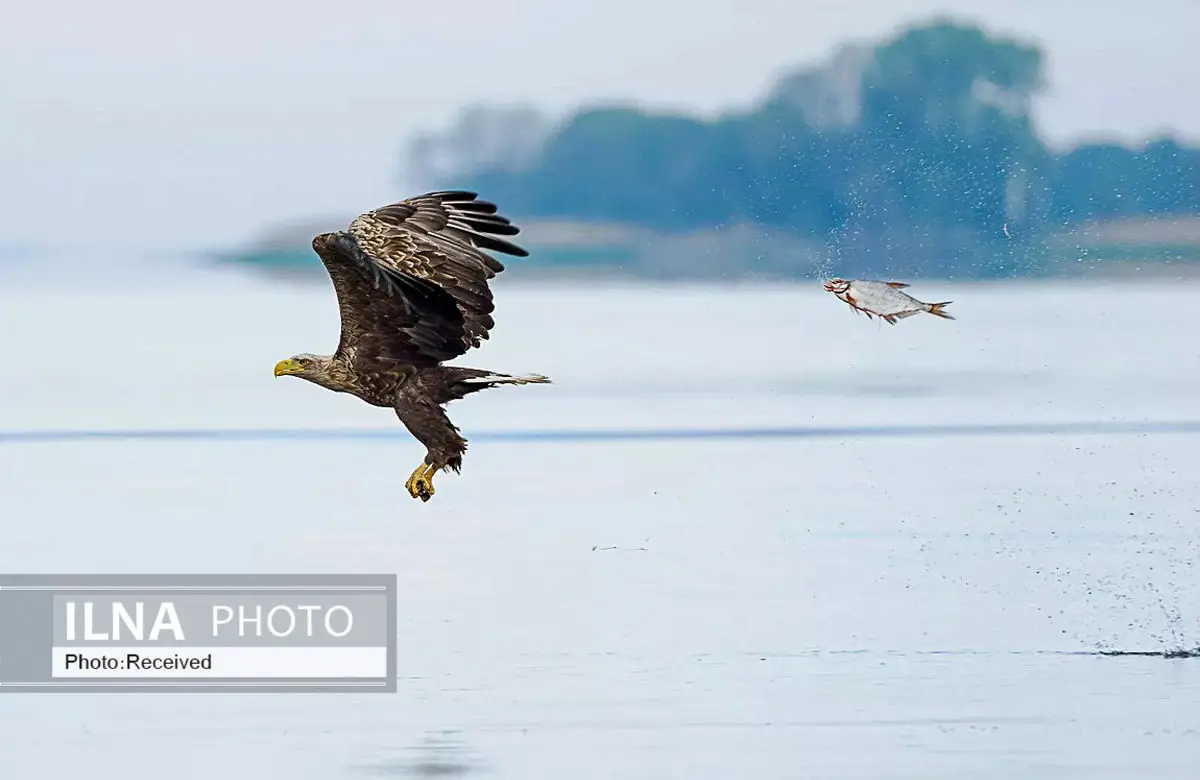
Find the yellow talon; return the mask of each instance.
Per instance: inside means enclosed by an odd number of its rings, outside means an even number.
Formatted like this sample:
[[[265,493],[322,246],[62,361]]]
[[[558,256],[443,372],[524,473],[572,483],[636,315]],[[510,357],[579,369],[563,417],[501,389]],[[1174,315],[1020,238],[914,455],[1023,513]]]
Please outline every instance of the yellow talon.
[[[431,466],[423,462],[413,471],[406,483],[405,487],[413,498],[420,498],[423,502],[427,502],[435,492],[432,480],[435,469]]]

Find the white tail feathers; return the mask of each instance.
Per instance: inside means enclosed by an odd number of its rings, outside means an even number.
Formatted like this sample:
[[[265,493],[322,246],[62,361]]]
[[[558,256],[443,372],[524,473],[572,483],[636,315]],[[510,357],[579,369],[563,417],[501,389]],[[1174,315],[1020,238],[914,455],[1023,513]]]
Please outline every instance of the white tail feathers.
[[[474,377],[462,380],[464,383],[481,384],[514,384],[519,385],[537,383],[551,383],[550,379],[542,375],[513,376],[500,374],[490,374],[484,376]]]

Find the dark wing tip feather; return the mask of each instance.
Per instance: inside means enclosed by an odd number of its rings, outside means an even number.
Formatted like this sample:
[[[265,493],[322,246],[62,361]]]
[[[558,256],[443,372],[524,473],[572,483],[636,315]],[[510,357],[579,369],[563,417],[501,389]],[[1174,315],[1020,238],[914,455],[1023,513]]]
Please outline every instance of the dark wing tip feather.
[[[472,236],[475,245],[481,248],[488,249],[506,254],[511,256],[522,257],[530,256],[528,250],[510,242],[488,236],[486,235],[476,234]]]
[[[496,215],[498,208],[494,202],[478,200],[478,194],[474,192],[461,190],[452,190],[429,193],[417,197],[416,200],[427,199],[436,199],[453,210]]]
[[[506,219],[487,217],[481,218],[477,215],[471,214],[452,214],[446,222],[450,226],[487,233],[494,235],[516,235],[520,232],[520,228],[513,225]]]
[[[497,213],[498,207],[494,203],[476,200],[478,194],[467,191],[443,191],[419,196],[413,200],[432,198],[438,200],[448,213],[448,226],[463,234],[467,241],[477,247],[519,257],[526,257],[530,254],[526,249],[495,236],[515,236],[521,232],[519,227],[512,224],[511,220]]]
[[[444,204],[451,206],[456,210],[464,212],[469,212],[481,214],[496,215],[498,211],[497,205],[487,201],[443,201]]]
[[[447,190],[443,191],[436,191],[417,196],[412,200],[431,199],[435,199],[443,201],[476,201],[479,193],[463,190]]]

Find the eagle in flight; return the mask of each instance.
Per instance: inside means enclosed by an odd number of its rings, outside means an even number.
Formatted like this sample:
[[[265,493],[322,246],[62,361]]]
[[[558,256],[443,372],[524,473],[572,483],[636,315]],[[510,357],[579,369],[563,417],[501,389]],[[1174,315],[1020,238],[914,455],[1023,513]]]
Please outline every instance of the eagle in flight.
[[[336,392],[348,393],[374,406],[393,409],[404,426],[428,451],[405,484],[411,496],[427,502],[434,494],[433,475],[447,468],[459,473],[467,443],[445,413],[444,405],[477,391],[498,386],[551,382],[545,375],[513,376],[480,369],[442,365],[479,345],[493,327],[493,298],[487,282],[505,268],[483,249],[523,258],[529,252],[497,236],[516,236],[520,229],[498,214],[496,204],[478,200],[475,192],[441,191],[416,196],[360,215],[343,231],[318,234],[311,243],[333,282],[342,325],[339,343],[333,355],[298,354],[275,364],[274,376],[296,376]]]

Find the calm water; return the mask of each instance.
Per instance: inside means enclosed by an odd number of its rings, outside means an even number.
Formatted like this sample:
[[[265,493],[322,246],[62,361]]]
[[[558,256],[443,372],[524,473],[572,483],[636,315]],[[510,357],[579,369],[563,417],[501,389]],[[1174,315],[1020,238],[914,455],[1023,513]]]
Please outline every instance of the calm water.
[[[558,384],[491,392],[450,407],[472,443],[462,476],[442,475],[432,503],[412,502],[401,485],[422,454],[389,414],[270,372],[279,357],[334,347],[337,314],[329,291],[209,275],[132,287],[10,281],[0,294],[0,487],[5,517],[0,569],[25,572],[396,572],[400,585],[400,692],[394,695],[220,696],[25,695],[0,698],[0,749],[6,778],[313,778],[456,776],[512,778],[756,778],[1191,778],[1200,762],[1200,659],[1097,656],[1097,650],[1156,651],[1200,646],[1200,580],[1197,576],[1200,352],[1191,319],[1197,288],[915,287],[916,295],[955,301],[956,323],[916,317],[893,328],[857,317],[817,289],[525,288],[499,283],[499,326],[492,341],[462,363],[509,372],[543,371]],[[835,427],[844,435],[678,440],[531,440],[525,433]],[[14,439],[11,435],[116,431],[229,431],[231,438]],[[253,432],[315,429],[340,432],[341,438],[273,438]],[[1116,427],[1165,422],[1157,434]],[[1086,434],[1057,425],[1090,423]]]

